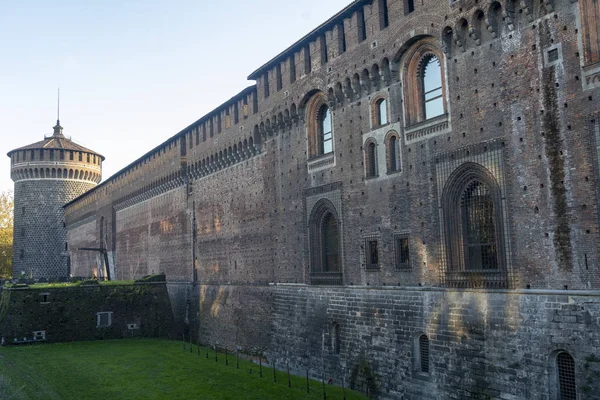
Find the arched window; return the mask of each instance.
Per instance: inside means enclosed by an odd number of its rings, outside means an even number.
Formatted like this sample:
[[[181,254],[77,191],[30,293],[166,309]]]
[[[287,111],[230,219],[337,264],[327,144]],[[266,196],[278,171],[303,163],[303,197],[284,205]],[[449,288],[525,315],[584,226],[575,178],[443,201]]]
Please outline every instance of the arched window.
[[[424,64],[422,78],[424,107],[425,111],[425,119],[429,119],[444,114],[442,83],[442,73],[439,59],[434,55],[429,55]]]
[[[443,52],[439,49],[435,39],[428,37],[422,39],[404,54],[403,71],[405,120],[408,126],[446,114],[444,97],[445,99]]]
[[[366,174],[367,178],[377,177],[377,158],[376,145],[374,141],[369,141],[366,147]]]
[[[575,363],[573,357],[568,353],[563,351],[558,354],[556,358],[556,367],[558,378],[558,390],[559,394],[558,398],[561,400],[576,400],[577,398],[575,376]]]
[[[305,105],[306,113],[309,158],[313,158],[328,154],[333,153],[333,125],[332,114],[327,102],[327,97],[325,93],[317,91],[310,95]]]
[[[311,280],[311,284],[341,284],[341,257],[340,244],[341,238],[339,220],[336,209],[331,201],[322,198],[314,207],[309,222],[310,226]]]
[[[380,125],[385,125],[388,123],[387,106],[387,100],[385,99],[380,99],[377,103],[378,118],[379,124]]]
[[[430,370],[429,355],[429,340],[426,334],[420,334],[414,338],[413,357],[413,371],[420,375],[429,374]]]
[[[503,253],[503,229],[502,200],[499,186],[495,178],[485,167],[475,163],[464,163],[452,174],[445,186],[442,198],[444,220],[447,261],[446,279],[451,287],[475,287],[504,288],[507,284]]]
[[[391,132],[388,137],[386,151],[387,149],[387,172],[390,173],[396,172],[400,170],[399,166],[398,137],[395,132]]]
[[[319,111],[319,115],[318,119],[319,123],[319,146],[320,154],[327,154],[332,152],[333,150],[332,122],[330,109],[324,104]]]

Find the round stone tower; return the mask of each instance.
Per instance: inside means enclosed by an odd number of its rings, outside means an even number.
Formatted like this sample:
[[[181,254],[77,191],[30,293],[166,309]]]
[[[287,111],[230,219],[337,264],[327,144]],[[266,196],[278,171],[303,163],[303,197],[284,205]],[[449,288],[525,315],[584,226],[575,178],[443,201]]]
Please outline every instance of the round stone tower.
[[[8,155],[11,159],[11,177],[14,182],[14,231],[13,254],[13,278],[23,275],[27,278],[60,278],[69,276],[69,264],[64,213],[64,205],[97,185],[101,180],[101,170],[104,157],[95,152],[77,144],[63,135],[60,123],[58,120],[53,133],[42,141],[10,151]]]

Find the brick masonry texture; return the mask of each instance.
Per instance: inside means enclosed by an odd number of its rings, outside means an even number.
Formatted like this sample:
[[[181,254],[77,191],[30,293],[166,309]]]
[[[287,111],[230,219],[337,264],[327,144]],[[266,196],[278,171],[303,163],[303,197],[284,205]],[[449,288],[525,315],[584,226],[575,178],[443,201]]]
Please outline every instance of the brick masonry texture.
[[[265,354],[301,373],[307,366],[315,377],[324,372],[349,383],[362,362],[376,374],[381,397],[396,399],[443,398],[556,399],[556,353],[566,351],[574,357],[577,389],[580,398],[594,398],[600,389],[597,379],[598,330],[599,262],[599,106],[600,90],[597,24],[600,12],[594,0],[493,1],[421,1],[411,13],[403,0],[388,0],[387,25],[382,1],[354,1],[340,14],[250,76],[257,82],[82,196],[64,206],[73,275],[91,276],[101,264],[93,255],[77,253],[77,247],[106,246],[112,267],[120,280],[165,271],[177,328],[207,343]],[[466,234],[458,228],[461,199],[450,196],[465,172],[486,183],[493,203],[497,269],[473,272],[464,267]],[[442,62],[444,114],[424,120],[419,89],[420,62],[434,55]],[[322,206],[338,218],[340,270],[328,275],[318,268],[320,226],[312,213]],[[317,110],[324,103],[332,112],[333,152],[314,158]],[[415,373],[415,342],[421,332],[430,338],[430,374]],[[398,134],[397,170],[387,172],[389,136]],[[389,123],[378,127],[373,101],[387,98]],[[407,237],[410,260],[398,269],[396,237]],[[368,175],[365,147],[376,142],[376,175]],[[377,264],[367,263],[367,242],[377,240]],[[340,335],[338,355],[331,345],[336,328]]]

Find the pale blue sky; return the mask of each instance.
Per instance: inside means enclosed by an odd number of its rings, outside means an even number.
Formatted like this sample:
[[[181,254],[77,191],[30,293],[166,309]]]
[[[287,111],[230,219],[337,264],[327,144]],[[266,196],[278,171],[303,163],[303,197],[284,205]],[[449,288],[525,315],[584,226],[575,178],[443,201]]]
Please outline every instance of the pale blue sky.
[[[251,84],[245,78],[253,71],[350,3],[350,0],[240,1],[217,2],[184,0],[163,1],[153,0],[111,0],[93,1],[71,0],[5,0],[0,15],[0,125],[2,132],[0,155],[0,191],[11,189],[9,150],[41,140],[51,133],[56,120],[56,90],[61,87],[61,122],[65,135],[105,156],[104,178],[108,177]]]

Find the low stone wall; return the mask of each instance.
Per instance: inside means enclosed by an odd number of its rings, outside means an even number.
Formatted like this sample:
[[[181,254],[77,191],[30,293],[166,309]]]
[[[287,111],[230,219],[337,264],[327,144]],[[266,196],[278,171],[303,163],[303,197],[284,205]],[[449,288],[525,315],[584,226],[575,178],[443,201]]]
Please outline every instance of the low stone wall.
[[[173,328],[173,316],[165,283],[141,283],[128,285],[98,285],[52,288],[42,287],[4,288],[0,297],[0,335],[4,340],[4,344],[16,344],[40,341],[55,342],[113,339],[128,337],[171,337]]]

